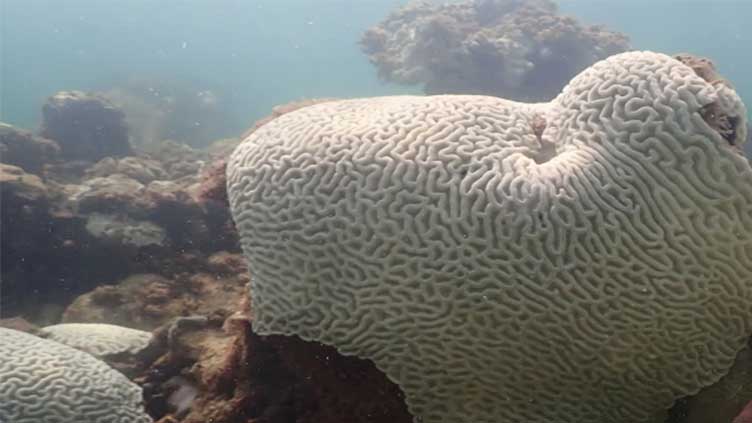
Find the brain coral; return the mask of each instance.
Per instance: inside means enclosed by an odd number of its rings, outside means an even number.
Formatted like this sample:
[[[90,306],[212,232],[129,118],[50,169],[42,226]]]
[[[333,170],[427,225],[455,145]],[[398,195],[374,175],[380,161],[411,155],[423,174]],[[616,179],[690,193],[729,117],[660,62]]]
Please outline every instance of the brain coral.
[[[153,420],[143,412],[141,389],[124,376],[88,354],[58,343],[14,330],[0,328],[0,423],[149,423]]]
[[[630,52],[597,63],[579,75],[551,103],[527,104],[480,96],[389,97],[322,103],[284,115],[257,130],[236,149],[228,164],[228,189],[232,210],[253,275],[251,286],[255,329],[262,334],[287,334],[336,346],[342,352],[370,359],[404,390],[410,410],[422,422],[636,423],[658,418],[673,401],[719,379],[728,368],[752,330],[752,168],[738,147],[746,140],[746,111],[735,91],[722,81],[706,80],[680,60],[652,52]]]
[[[152,334],[148,332],[110,324],[92,324],[68,323],[44,327],[39,331],[46,338],[92,354],[98,357],[122,353],[135,354],[147,347],[152,338]]]

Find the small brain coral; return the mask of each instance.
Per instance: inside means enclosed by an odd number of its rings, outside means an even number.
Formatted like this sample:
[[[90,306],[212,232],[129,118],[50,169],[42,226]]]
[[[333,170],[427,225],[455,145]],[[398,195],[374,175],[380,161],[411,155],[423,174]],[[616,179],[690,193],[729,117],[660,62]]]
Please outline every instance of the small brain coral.
[[[124,376],[90,355],[67,346],[18,331],[0,328],[0,423],[149,423],[153,421],[143,410],[141,388],[131,382]]]
[[[515,100],[534,101],[551,100],[570,78],[598,60],[629,49],[628,38],[622,34],[610,31],[600,26],[588,26],[580,24],[573,18],[558,14],[556,3],[550,0],[466,0],[459,2],[434,3],[423,1],[413,1],[389,15],[383,22],[365,32],[361,40],[361,48],[378,70],[379,76],[385,80],[406,84],[421,84],[427,94],[476,94],[493,95]]]
[[[44,327],[39,332],[46,338],[92,354],[98,357],[124,353],[129,354],[135,354],[147,347],[152,339],[152,333],[115,325],[103,324],[65,323]]]
[[[618,54],[583,71],[550,103],[526,104],[481,96],[387,97],[324,103],[286,114],[258,129],[235,150],[228,163],[228,193],[252,276],[254,327],[260,334],[287,334],[336,346],[341,352],[370,359],[404,390],[410,411],[422,422],[641,423],[660,417],[673,401],[721,378],[752,330],[752,169],[738,148],[746,138],[746,110],[734,90],[721,81],[707,81],[682,61],[649,51]],[[734,123],[720,131],[715,122]]]

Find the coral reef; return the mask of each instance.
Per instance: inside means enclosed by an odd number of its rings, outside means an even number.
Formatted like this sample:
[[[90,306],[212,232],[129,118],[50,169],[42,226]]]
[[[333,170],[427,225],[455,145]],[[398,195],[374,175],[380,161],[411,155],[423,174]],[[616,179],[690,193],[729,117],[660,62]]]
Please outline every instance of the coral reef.
[[[134,274],[113,284],[98,287],[92,291],[78,297],[66,310],[62,317],[62,322],[98,322],[119,325],[125,325],[144,330],[153,330],[169,322],[177,316],[200,315],[221,321],[237,309],[237,305],[244,297],[244,289],[248,281],[248,273],[243,262],[237,254],[219,252],[205,261],[197,259],[195,264],[170,278],[154,274]],[[178,261],[184,265],[187,260]]]
[[[149,246],[165,246],[166,236],[165,230],[155,224],[148,221],[137,221],[126,217],[96,213],[91,213],[87,218],[85,228],[90,235],[100,240],[104,243],[107,242],[120,246],[137,248]]]
[[[55,342],[14,330],[0,328],[0,358],[0,378],[2,385],[0,392],[0,421],[16,423],[67,422],[106,423],[110,422],[149,423],[153,420],[144,412],[141,388],[102,362],[88,354]]]
[[[211,159],[205,152],[194,149],[189,146],[173,140],[165,140],[150,144],[142,149],[151,157],[158,158],[165,171],[167,172],[167,179],[174,181],[182,181],[186,179],[197,178],[206,161]],[[226,156],[218,156],[214,155],[214,157],[224,158]]]
[[[107,362],[132,377],[145,387],[149,413],[163,422],[200,422],[235,423],[245,416],[256,416],[270,422],[285,423],[293,416],[299,421],[351,422],[353,414],[371,423],[410,421],[399,389],[368,361],[343,357],[331,348],[286,337],[261,338],[253,334],[244,318],[231,317],[223,331],[222,324],[247,301],[248,271],[236,241],[224,251],[208,247],[193,254],[172,250],[172,257],[159,254],[157,273],[131,274],[121,279],[106,279],[107,283],[81,295],[67,307],[62,317],[62,322],[92,322],[122,325],[155,332],[155,342],[134,360],[108,357]],[[172,143],[162,145],[172,154],[151,154],[167,174],[168,181],[148,181],[154,172],[125,172],[117,160],[105,160],[80,172],[82,180],[74,183],[76,188],[68,191],[74,199],[76,213],[89,218],[103,212],[153,220],[153,207],[144,192],[151,184],[172,182],[168,178],[178,177],[177,186],[184,186],[218,221],[229,214],[225,188],[224,161],[220,156],[209,165],[199,167],[193,175],[169,172],[177,152],[188,160],[197,160],[193,153]],[[122,192],[101,183],[90,183],[93,178],[114,178],[133,188]],[[131,271],[141,259],[138,255],[127,259]],[[94,186],[103,191],[95,195],[80,187]],[[236,144],[237,140],[224,140],[221,144]],[[125,169],[142,168],[147,166],[127,165]],[[352,387],[356,379],[362,388]],[[228,147],[220,146],[218,151],[226,151]],[[294,108],[285,105],[277,110]]]
[[[148,346],[126,353],[104,355],[101,359],[143,387],[148,413],[161,423],[211,422],[320,423],[406,423],[411,421],[402,392],[371,361],[341,354],[333,348],[291,336],[258,336],[249,315],[248,292],[249,274],[230,215],[225,173],[228,155],[241,139],[221,139],[202,152],[174,141],[152,142],[124,157],[105,157],[95,163],[90,160],[62,161],[57,143],[3,124],[0,128],[0,163],[2,291],[1,317],[20,316],[0,320],[0,326],[41,335],[45,333],[35,325],[85,323],[120,325],[154,333]],[[730,375],[698,395],[681,402],[671,423],[694,423],[714,412],[731,417],[747,399],[744,353],[739,355]],[[335,104],[333,99],[314,99],[278,106],[270,116],[254,124],[242,137],[253,136],[289,113],[324,102]],[[550,122],[537,115],[529,125],[538,142],[545,143]],[[546,161],[556,158],[557,146],[547,143]],[[75,337],[71,342],[90,346],[93,337]]]
[[[243,313],[236,313],[225,321],[223,328],[221,321],[194,322],[190,325],[179,324],[180,330],[171,325],[158,332],[164,340],[162,354],[140,380],[146,388],[147,405],[161,423],[171,422],[198,423],[208,422],[225,423],[261,421],[269,423],[283,423],[293,421],[300,423],[326,422],[331,423],[406,423],[411,421],[398,388],[368,361],[339,355],[333,348],[282,336],[260,337],[252,332],[251,323]]]
[[[119,160],[111,157],[109,157],[99,161],[93,166],[87,170],[86,177],[106,177],[118,174],[135,180],[142,184],[148,184],[156,180],[177,179],[168,177],[168,173],[163,168],[163,164],[156,160],[150,159],[146,157],[126,157]]]
[[[4,315],[22,315],[39,324],[56,323],[68,302],[95,287],[114,283],[134,274],[156,273],[170,280],[188,279],[179,275],[187,270],[206,273],[211,266],[206,258],[217,252],[237,249],[237,239],[227,207],[200,195],[208,184],[217,184],[204,171],[205,163],[215,162],[215,156],[171,141],[151,145],[152,151],[135,153],[126,157],[106,157],[97,162],[85,160],[61,161],[53,142],[30,135],[13,127],[2,126],[2,146],[15,154],[2,155],[2,159],[26,166],[28,170],[3,162],[0,166],[2,202],[0,206],[3,218],[2,233],[0,252],[2,263],[3,289],[0,307]],[[32,156],[38,153],[32,161],[18,158]]]
[[[716,382],[726,373],[752,331],[752,316],[747,300],[752,293],[752,168],[737,148],[746,138],[746,110],[737,94],[726,83],[710,82],[684,61],[648,51],[615,55],[580,74],[550,103],[525,104],[484,96],[387,97],[323,103],[285,114],[256,130],[236,149],[227,164],[228,196],[252,274],[251,293],[254,330],[261,335],[284,334],[335,346],[341,353],[370,359],[403,389],[411,413],[424,422],[495,421],[659,422],[675,400]]]
[[[68,159],[76,159],[94,161],[107,157],[119,157],[128,155],[132,153],[123,112],[101,96],[77,91],[64,91],[51,96],[43,107],[43,122],[40,132],[43,137],[56,141],[60,146],[62,155]]]
[[[477,94],[492,95],[514,100],[539,101],[552,99],[574,75],[598,60],[629,49],[628,37],[599,26],[587,26],[580,24],[573,18],[559,15],[555,3],[550,0],[467,0],[462,2],[440,3],[414,1],[390,14],[383,22],[365,32],[361,41],[362,49],[378,69],[379,76],[385,80],[406,84],[422,84],[427,94]]]
[[[43,181],[37,176],[26,172],[20,167],[0,163],[0,188],[2,193],[3,203],[6,207],[7,212],[19,211],[29,213],[47,207],[47,188]]]
[[[27,131],[22,130],[6,124],[0,123],[0,155],[3,163],[17,166],[30,173],[40,173],[44,164],[52,162],[59,158],[60,152],[60,148],[56,142],[36,136]]]
[[[44,327],[39,330],[39,335],[47,339],[64,344],[76,349],[84,351],[96,357],[103,357],[120,354],[137,354],[148,346],[152,339],[152,333],[115,325],[92,323],[80,324],[58,324]]]
[[[49,228],[44,222],[51,222],[55,213],[52,209],[50,189],[39,176],[28,173],[19,167],[0,163],[0,214],[2,221],[0,228],[0,263],[2,263],[2,289],[0,299],[0,309],[3,313],[2,318],[10,311],[10,316],[14,315],[12,307],[8,307],[12,297],[22,299],[26,292],[34,292],[32,286],[48,264],[44,262],[38,262],[40,246],[46,251],[59,245],[46,244],[50,237]]]
[[[222,209],[227,210],[229,205],[226,192],[226,160],[220,159],[208,166],[204,174],[203,182],[199,187],[196,197],[205,202],[212,202],[216,204]]]
[[[152,143],[126,157],[105,157],[98,161],[68,159],[60,156],[56,142],[38,137],[6,124],[0,128],[0,175],[2,200],[0,206],[4,222],[0,241],[3,287],[0,309],[4,316],[21,315],[40,325],[57,323],[70,302],[85,293],[64,315],[67,322],[105,322],[151,330],[176,316],[194,313],[209,315],[233,305],[247,279],[245,267],[238,268],[232,255],[240,250],[225,195],[225,158],[240,140],[224,139],[204,151],[170,140]],[[104,299],[108,296],[124,303],[117,305],[101,302],[114,309],[111,315],[90,298]],[[296,106],[281,106],[273,113],[275,117]],[[150,286],[148,280],[160,280]]]

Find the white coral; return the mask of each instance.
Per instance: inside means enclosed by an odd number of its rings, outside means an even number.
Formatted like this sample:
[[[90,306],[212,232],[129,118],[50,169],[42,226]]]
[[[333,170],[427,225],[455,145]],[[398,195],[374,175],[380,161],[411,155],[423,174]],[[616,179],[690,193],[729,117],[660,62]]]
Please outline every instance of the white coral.
[[[670,406],[673,401],[717,380],[728,368],[752,330],[752,168],[733,145],[744,140],[746,112],[738,96],[723,85],[707,83],[679,60],[649,52],[632,52],[601,61],[575,78],[552,103],[525,104],[478,96],[391,97],[323,103],[284,115],[257,130],[236,149],[228,165],[228,190],[233,213],[252,272],[253,328],[262,334],[289,334],[335,346],[342,352],[370,359],[404,390],[410,410],[424,422],[644,423]],[[704,120],[703,110],[713,103],[739,123],[735,140],[726,140]]]
[[[148,332],[110,324],[75,323],[65,323],[44,327],[39,331],[46,338],[92,354],[98,357],[124,353],[129,354],[135,354],[146,348],[152,339],[152,334]]]
[[[0,423],[149,423],[153,420],[143,411],[141,388],[101,361],[86,353],[55,342],[14,330],[0,328]]]

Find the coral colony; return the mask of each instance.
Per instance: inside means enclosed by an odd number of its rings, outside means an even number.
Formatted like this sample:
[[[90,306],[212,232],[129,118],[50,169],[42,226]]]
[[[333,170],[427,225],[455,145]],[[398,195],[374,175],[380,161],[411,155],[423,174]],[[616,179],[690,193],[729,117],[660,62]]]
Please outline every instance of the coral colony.
[[[484,96],[383,97],[323,103],[284,115],[257,130],[236,149],[228,163],[228,191],[233,214],[252,273],[251,292],[254,330],[261,334],[294,335],[336,347],[341,353],[370,359],[403,389],[410,411],[422,422],[649,422],[678,399],[718,380],[730,367],[752,328],[748,302],[752,272],[752,168],[736,147],[746,138],[746,109],[733,89],[715,79],[707,80],[680,59],[648,51],[618,54],[583,71],[550,103],[525,104]],[[738,122],[732,131],[718,131],[717,122]],[[712,122],[701,118],[709,106],[717,111]]]

